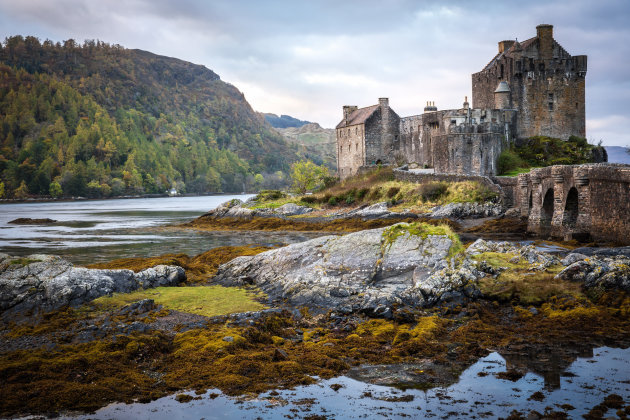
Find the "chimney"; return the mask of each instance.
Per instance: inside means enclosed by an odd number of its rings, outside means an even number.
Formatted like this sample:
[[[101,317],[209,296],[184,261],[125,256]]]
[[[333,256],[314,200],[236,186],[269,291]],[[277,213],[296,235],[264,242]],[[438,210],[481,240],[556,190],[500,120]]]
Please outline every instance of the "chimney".
[[[383,108],[389,107],[389,103],[388,98],[379,98],[379,105],[382,109]]]
[[[502,53],[510,48],[515,42],[514,40],[505,40],[498,42],[498,52],[501,53]]]
[[[348,118],[352,113],[353,112],[357,110],[359,108],[356,106],[352,106],[346,105],[344,106],[343,107],[343,114],[344,122],[347,126],[348,122]]]
[[[546,60],[552,59],[553,53],[553,25],[547,24],[541,24],[536,27],[537,31],[537,36],[539,43],[539,55],[541,59]]]
[[[466,110],[470,109],[469,108],[469,103],[466,95],[465,98],[463,105],[463,108]]]

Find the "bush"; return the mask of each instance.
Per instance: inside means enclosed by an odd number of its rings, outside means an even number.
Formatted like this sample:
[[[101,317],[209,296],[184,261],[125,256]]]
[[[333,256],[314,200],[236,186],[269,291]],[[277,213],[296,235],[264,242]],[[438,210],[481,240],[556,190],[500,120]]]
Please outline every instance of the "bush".
[[[308,204],[312,204],[318,201],[318,199],[316,196],[310,195],[308,196],[304,196],[299,199],[304,203]]]
[[[256,196],[254,199],[259,202],[272,201],[284,198],[286,198],[287,194],[283,192],[278,190],[261,190]]]
[[[363,188],[359,190],[358,190],[356,194],[356,196],[357,200],[363,200],[370,190],[369,188]]]
[[[346,197],[345,201],[346,205],[352,205],[355,201],[355,197],[352,195],[348,194]]]
[[[335,197],[330,197],[327,203],[328,203],[328,205],[332,206],[336,206],[337,204],[337,198]]]
[[[390,187],[387,192],[387,197],[391,199],[392,198],[400,191],[400,188],[398,187]]]
[[[446,194],[449,185],[445,182],[431,182],[420,185],[419,190],[419,194],[422,198],[423,201],[436,201]]]
[[[512,150],[507,149],[503,151],[499,156],[497,162],[498,175],[504,174],[517,169],[521,167],[525,167],[530,166],[525,163],[517,153]]]

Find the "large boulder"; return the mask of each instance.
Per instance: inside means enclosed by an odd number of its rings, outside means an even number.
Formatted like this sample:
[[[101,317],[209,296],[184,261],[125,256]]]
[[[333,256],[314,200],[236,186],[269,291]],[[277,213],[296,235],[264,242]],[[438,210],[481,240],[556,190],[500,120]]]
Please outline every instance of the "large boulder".
[[[391,315],[393,307],[400,305],[424,306],[438,302],[440,294],[465,287],[467,281],[476,279],[474,275],[452,282],[447,276],[437,284],[437,279],[428,280],[434,272],[447,268],[456,269],[451,253],[458,252],[460,245],[457,238],[445,228],[418,224],[398,224],[387,228],[360,231],[342,236],[327,236],[269,251],[250,257],[239,257],[226,264],[220,266],[214,280],[222,285],[236,285],[255,284],[273,299],[284,301],[296,306],[304,306],[346,313],[360,311],[370,314],[385,316]],[[424,283],[431,280],[435,285]]]
[[[43,255],[33,255],[20,259],[8,257],[0,254],[0,312],[50,311],[68,305],[77,306],[102,296],[118,292],[130,292],[140,288],[149,288],[161,286],[174,286],[185,280],[185,271],[182,267],[160,265],[135,273],[130,270],[89,269],[80,267],[75,267],[69,262],[59,257]]]

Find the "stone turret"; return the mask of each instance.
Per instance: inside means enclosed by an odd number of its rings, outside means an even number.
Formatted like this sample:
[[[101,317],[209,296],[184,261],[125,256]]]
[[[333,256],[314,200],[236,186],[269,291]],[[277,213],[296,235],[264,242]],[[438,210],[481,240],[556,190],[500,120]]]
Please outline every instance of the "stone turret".
[[[501,81],[494,92],[495,109],[510,109],[510,94],[511,94],[509,86],[507,82]]]

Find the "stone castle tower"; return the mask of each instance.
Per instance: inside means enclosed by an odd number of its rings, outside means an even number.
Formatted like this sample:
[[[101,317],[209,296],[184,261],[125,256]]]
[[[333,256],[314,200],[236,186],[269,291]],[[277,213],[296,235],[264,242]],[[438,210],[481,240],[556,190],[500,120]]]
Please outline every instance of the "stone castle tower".
[[[541,135],[566,139],[572,135],[585,137],[585,77],[587,69],[587,59],[585,55],[571,56],[553,37],[553,25],[541,24],[536,27],[537,35],[525,41],[507,40],[498,43],[498,53],[483,70],[472,75],[472,108],[512,108],[518,110],[517,129],[517,137],[524,138]]]
[[[375,165],[405,162],[427,168],[433,168],[436,173],[449,173],[471,175],[496,175],[498,155],[513,141],[539,135],[568,139],[572,135],[585,137],[585,78],[588,60],[585,55],[571,56],[553,38],[553,25],[543,24],[536,27],[537,35],[525,41],[508,40],[499,42],[498,54],[481,71],[472,75],[472,108],[466,98],[461,109],[438,110],[434,102],[428,102],[422,114],[400,118],[390,107],[388,98],[380,98],[378,104],[363,108],[343,106],[343,120],[336,126],[338,175],[343,179],[356,173],[360,168]]]

